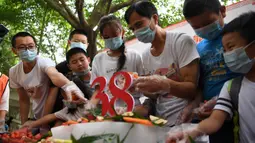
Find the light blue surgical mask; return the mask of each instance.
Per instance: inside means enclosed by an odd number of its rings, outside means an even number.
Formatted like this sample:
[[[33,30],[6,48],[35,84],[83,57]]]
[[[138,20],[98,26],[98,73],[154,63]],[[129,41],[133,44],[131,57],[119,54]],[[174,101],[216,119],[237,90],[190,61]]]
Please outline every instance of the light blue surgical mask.
[[[31,62],[34,61],[37,55],[37,51],[34,49],[29,49],[31,50],[28,49],[26,50],[22,50],[18,51],[19,58],[23,61]]]
[[[254,59],[250,59],[246,53],[245,49],[247,48],[255,42],[255,39],[254,41],[247,45],[247,46],[235,49],[229,52],[224,53],[224,58],[225,62],[229,68],[232,72],[245,74],[249,72],[250,71],[252,67],[255,62],[255,60]]]
[[[70,49],[75,48],[80,48],[84,50],[86,53],[87,47],[87,45],[81,42],[71,42]]]
[[[151,30],[150,27],[151,22],[149,25],[140,29],[138,29],[138,30],[134,32],[134,34],[138,40],[144,43],[150,43],[154,40],[156,31],[155,30]]]
[[[113,37],[115,38],[104,39],[105,43],[105,47],[110,49],[113,50],[118,50],[120,48],[124,41],[123,41],[122,37]]]
[[[213,40],[219,36],[222,30],[222,26],[220,24],[219,20],[216,21],[204,27],[198,29],[194,29],[195,33],[200,37],[208,40]]]

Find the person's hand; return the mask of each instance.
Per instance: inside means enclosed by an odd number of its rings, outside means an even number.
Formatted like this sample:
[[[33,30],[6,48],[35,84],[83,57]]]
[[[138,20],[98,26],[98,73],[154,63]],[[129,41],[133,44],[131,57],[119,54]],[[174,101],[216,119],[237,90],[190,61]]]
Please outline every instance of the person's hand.
[[[167,143],[191,143],[190,137],[191,138],[193,139],[199,136],[204,135],[201,131],[196,128],[195,129],[186,131],[173,132],[169,132],[166,142]]]
[[[32,128],[32,125],[34,121],[29,120],[25,122],[21,127],[22,129],[27,128],[29,129]]]
[[[170,91],[170,87],[171,87],[168,80],[170,80],[167,77],[158,75],[154,75],[150,76],[140,77],[134,82],[134,84],[136,91],[141,92],[146,94],[146,93],[150,94],[151,93],[155,94],[158,93],[169,93]]]
[[[212,98],[212,99],[204,103],[201,107],[201,111],[206,112],[211,111],[213,109],[217,102],[217,98]]]
[[[208,118],[211,114],[215,105],[216,105],[217,99],[218,98],[212,98],[212,99],[201,105],[198,111],[198,112],[197,116],[201,119],[203,119]]]
[[[74,82],[70,81],[70,82],[61,87],[65,92],[67,97],[68,102],[69,101],[72,101],[72,96],[75,96],[81,100],[85,102],[88,100],[85,98],[84,99],[84,94],[82,92],[77,86]]]

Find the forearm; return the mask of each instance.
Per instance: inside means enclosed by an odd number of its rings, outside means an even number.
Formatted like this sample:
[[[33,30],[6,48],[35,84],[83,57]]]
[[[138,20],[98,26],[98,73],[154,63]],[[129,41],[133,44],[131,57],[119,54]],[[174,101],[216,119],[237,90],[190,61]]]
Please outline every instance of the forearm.
[[[6,119],[5,118],[7,111],[3,110],[0,110],[0,120]]]
[[[28,120],[28,116],[30,107],[30,103],[29,102],[25,102],[21,100],[19,101],[20,107],[20,114],[21,124],[23,124]]]
[[[68,83],[69,82],[71,82],[61,73],[58,72],[53,74],[52,75],[50,78],[54,85],[58,86],[56,87],[61,87]]]
[[[63,74],[59,72],[53,67],[49,67],[46,72],[50,79],[51,79],[52,83],[58,87],[61,87],[70,82]]]
[[[46,125],[58,119],[57,118],[55,115],[56,114],[49,114],[43,117],[38,120],[35,121],[31,123],[30,127],[33,128],[39,127],[43,125]]]
[[[214,133],[218,131],[222,126],[224,122],[228,115],[226,112],[219,110],[214,110],[210,117],[200,122],[197,128],[191,132],[191,136],[194,137],[195,137],[205,134],[209,135]]]
[[[52,113],[56,100],[58,94],[59,88],[57,87],[53,87],[55,88],[50,88],[49,94],[47,98],[46,103],[44,107],[44,111],[43,116],[47,115],[51,113]]]
[[[197,94],[197,88],[195,84],[196,83],[188,82],[178,82],[170,79],[168,80],[170,87],[170,89],[169,90],[171,94],[177,97],[181,98],[190,99],[194,99],[194,98]]]

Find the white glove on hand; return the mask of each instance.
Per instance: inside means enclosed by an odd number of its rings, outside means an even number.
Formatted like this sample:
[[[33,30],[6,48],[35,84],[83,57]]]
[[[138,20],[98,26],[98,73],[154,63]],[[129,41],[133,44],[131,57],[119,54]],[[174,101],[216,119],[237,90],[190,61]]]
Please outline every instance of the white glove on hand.
[[[65,92],[67,97],[68,102],[69,101],[72,101],[72,94],[76,96],[81,100],[85,102],[88,100],[85,98],[84,99],[84,95],[83,93],[77,86],[74,82],[70,81],[70,82],[61,87]]]
[[[195,128],[191,127],[194,125],[190,125],[190,128],[194,128],[192,129],[187,129],[189,128],[184,129],[180,127],[181,126],[183,126],[181,125],[179,126],[176,126],[171,129],[170,130],[168,134],[166,143],[173,143],[171,142],[180,143],[190,143],[190,136],[193,140],[197,139],[197,137],[205,135],[204,133],[200,131],[196,126]],[[198,140],[202,141],[205,139],[200,139]]]
[[[140,77],[134,82],[134,84],[136,91],[144,93],[154,94],[158,94],[169,93],[170,91],[170,87],[171,87],[168,80],[170,80],[167,77],[158,75],[154,75],[150,76]]]
[[[5,120],[3,119],[1,120],[0,121],[0,133],[5,133],[6,132],[5,125]]]

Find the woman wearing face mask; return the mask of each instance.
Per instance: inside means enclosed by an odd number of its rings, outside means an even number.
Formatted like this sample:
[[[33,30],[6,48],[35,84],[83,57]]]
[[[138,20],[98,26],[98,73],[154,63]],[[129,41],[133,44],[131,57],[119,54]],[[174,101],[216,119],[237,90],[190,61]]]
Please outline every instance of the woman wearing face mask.
[[[135,86],[138,91],[145,93],[148,97],[157,99],[156,103],[156,114],[168,120],[168,126],[172,126],[187,121],[186,117],[181,116],[184,112],[184,107],[188,104],[188,100],[192,100],[196,94],[196,88],[198,77],[198,61],[199,57],[195,43],[190,36],[184,34],[167,32],[159,26],[159,18],[156,7],[150,2],[143,1],[135,3],[126,10],[125,19],[131,29],[134,33],[138,40],[144,43],[150,43],[146,50],[144,52],[142,56],[146,75],[150,75],[152,76],[142,77],[135,82]]]
[[[105,48],[108,48],[108,50],[104,52],[97,54],[94,59],[92,65],[92,73],[91,82],[93,82],[96,78],[100,76],[103,76],[108,80],[106,81],[110,81],[110,79],[114,73],[120,71],[135,72],[142,76],[143,72],[143,69],[141,57],[139,54],[133,51],[125,49],[125,43],[123,39],[124,35],[124,31],[120,22],[120,20],[113,15],[109,15],[101,18],[99,24],[99,30],[102,38],[104,39],[105,43]],[[135,103],[136,105],[140,104],[139,98],[141,94],[133,94],[133,95],[135,99]],[[96,85],[96,93],[95,91],[93,98],[97,93],[98,85],[97,87]],[[109,92],[106,93],[110,94]]]

